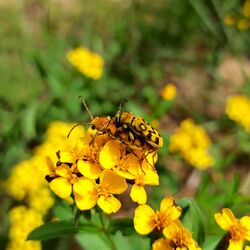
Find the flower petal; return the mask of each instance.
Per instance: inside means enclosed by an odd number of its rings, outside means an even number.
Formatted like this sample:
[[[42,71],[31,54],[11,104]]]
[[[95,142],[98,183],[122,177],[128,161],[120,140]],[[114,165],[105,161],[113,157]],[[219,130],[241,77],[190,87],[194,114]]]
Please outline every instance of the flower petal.
[[[120,147],[120,143],[116,141],[112,140],[109,140],[104,146],[101,151],[99,157],[100,164],[101,164],[103,168],[108,169],[110,169],[114,167],[119,161],[121,156]]]
[[[245,239],[249,241],[250,241],[250,216],[244,216],[240,219],[240,223],[246,230],[246,234]]]
[[[214,216],[215,220],[220,227],[226,231],[230,230],[229,229],[237,220],[234,215],[232,211],[228,208],[223,208],[221,213],[216,213]]]
[[[135,210],[134,221],[134,225],[135,229],[139,234],[144,235],[148,234],[153,230],[155,226],[154,219],[155,212],[154,211],[150,206],[146,205],[139,205]]]
[[[243,242],[244,241],[236,241],[232,239],[229,240],[229,245],[228,250],[242,250]]]
[[[86,177],[90,178],[91,179],[97,179],[100,175],[102,171],[102,170],[98,164],[96,163],[92,163],[88,161],[79,160],[77,163],[77,166],[80,173]]]
[[[72,186],[71,184],[66,178],[62,177],[58,177],[56,178],[49,183],[51,184],[49,184],[52,191],[56,193],[60,198],[65,199],[69,197],[72,191]]]
[[[126,182],[125,178],[122,177],[114,173],[113,171],[109,170],[105,170],[101,173],[100,180],[100,184],[101,186],[105,186],[105,190],[106,189],[113,194],[120,194],[124,192],[127,188],[128,186]]]
[[[69,179],[71,178],[71,171],[70,167],[65,164],[63,164],[55,168],[55,173],[61,177],[63,177]]]
[[[153,243],[152,248],[152,250],[173,250],[173,249],[170,244],[170,241],[166,240],[168,239],[161,238],[157,240]]]
[[[75,160],[71,151],[60,151],[60,161],[64,163],[71,163],[75,162]]]
[[[113,196],[106,197],[102,196],[98,199],[97,203],[100,208],[106,213],[108,214],[115,213],[120,209],[121,205],[120,201],[116,198]]]
[[[73,190],[76,204],[79,209],[82,210],[88,210],[92,208],[96,205],[98,198],[97,192],[96,190],[96,186],[95,182],[87,178],[83,177],[81,177],[73,186]]]
[[[160,207],[160,211],[164,211],[173,206],[174,204],[174,198],[171,196],[167,197],[165,197],[161,202]]]
[[[145,190],[143,186],[134,184],[132,187],[130,194],[130,196],[133,201],[138,203],[139,204],[145,204],[147,200],[147,195]]]
[[[151,170],[147,170],[146,172],[145,170],[145,173],[143,177],[143,180],[144,184],[151,185],[159,185],[159,177],[156,171]]]

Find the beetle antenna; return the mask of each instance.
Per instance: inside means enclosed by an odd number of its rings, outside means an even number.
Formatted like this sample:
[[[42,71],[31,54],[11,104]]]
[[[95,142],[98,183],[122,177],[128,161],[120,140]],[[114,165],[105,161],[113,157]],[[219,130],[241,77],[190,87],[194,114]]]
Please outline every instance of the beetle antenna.
[[[77,127],[81,125],[82,125],[82,126],[86,124],[91,124],[89,123],[78,123],[74,125],[70,130],[67,136],[67,140],[69,138],[73,130]]]
[[[91,120],[91,122],[94,118],[87,105],[83,97],[81,96],[79,96],[79,97],[82,102],[82,103],[89,115]]]
[[[129,102],[126,100],[128,99],[123,99],[120,104],[119,106],[118,113],[120,113],[124,104]]]

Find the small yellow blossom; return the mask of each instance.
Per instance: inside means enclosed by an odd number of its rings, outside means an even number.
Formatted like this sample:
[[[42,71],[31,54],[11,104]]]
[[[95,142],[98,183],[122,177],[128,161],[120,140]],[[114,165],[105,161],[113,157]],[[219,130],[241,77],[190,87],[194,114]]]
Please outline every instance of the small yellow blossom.
[[[9,178],[6,182],[5,184],[5,188],[8,194],[15,198],[17,200],[21,200],[25,198],[30,192],[34,192],[42,186],[46,184],[46,182],[42,174],[39,170],[34,167],[34,161],[32,160],[26,160],[19,163],[12,168],[10,177]]]
[[[213,165],[214,159],[209,153],[209,149],[211,142],[204,128],[195,124],[191,119],[187,119],[182,121],[179,128],[175,132],[170,138],[170,142],[169,147],[170,152],[174,153],[178,152],[183,158],[193,166],[201,169],[205,169]]]
[[[250,115],[249,117],[250,111],[250,99],[243,95],[238,95],[234,96],[229,96],[227,99],[226,109],[226,113],[229,117],[229,118],[243,126],[246,131],[249,132],[250,132]]]
[[[230,26],[234,25],[235,23],[235,18],[233,14],[227,14],[224,18],[224,23]]]
[[[83,177],[78,180],[74,186],[74,194],[77,207],[81,210],[88,210],[92,208],[97,204],[104,212],[109,214],[112,213],[116,213],[120,209],[121,205],[120,201],[116,198],[115,198],[113,194],[120,194],[124,192],[127,188],[127,184],[124,178],[119,176],[110,170],[104,170],[100,177],[100,184],[96,184],[93,180]]]
[[[82,126],[78,126],[73,130],[68,138],[67,137],[69,133],[69,132],[75,124],[73,123],[66,123],[58,121],[54,121],[49,124],[45,134],[45,141],[40,145],[36,147],[34,152],[35,154],[34,158],[36,158],[36,164],[38,168],[42,171],[44,171],[43,167],[43,163],[41,167],[41,163],[47,156],[51,159],[53,164],[55,164],[58,160],[56,154],[56,153],[59,149],[63,151],[64,150],[68,150],[75,146],[76,142],[80,138],[84,136],[85,132]]]
[[[74,66],[83,74],[95,80],[99,80],[102,75],[104,62],[103,59],[100,55],[93,52],[83,47],[79,47],[69,51],[66,55],[67,58],[70,63]]]
[[[240,30],[247,30],[250,26],[250,20],[246,18],[241,18],[237,23],[237,28]]]
[[[181,207],[176,205],[175,205],[173,197],[167,197],[162,200],[160,207],[160,211],[155,211],[148,205],[139,205],[135,210],[134,221],[134,225],[135,229],[139,234],[144,235],[148,234],[154,230],[154,229],[160,231],[161,231],[171,223],[179,218],[181,214]]]
[[[249,18],[250,18],[250,0],[245,0],[245,1],[242,8],[242,12],[244,16],[244,17]]]
[[[174,99],[175,99],[177,90],[175,85],[171,83],[169,83],[165,85],[161,91],[161,95],[164,100],[171,101]]]
[[[49,209],[53,206],[55,202],[53,196],[52,198],[51,193],[48,187],[46,186],[42,186],[44,187],[41,187],[35,191],[30,193],[28,197],[28,202],[29,207],[39,212],[43,215],[45,215]]]
[[[167,249],[171,250],[178,249],[201,250],[197,243],[192,237],[191,233],[185,228],[179,220],[176,220],[163,229],[163,233],[166,238],[157,240],[153,245],[153,250],[160,250]]]
[[[10,225],[9,238],[10,242],[8,244],[6,249],[9,250],[23,249],[34,250],[40,250],[41,248],[41,243],[38,241],[26,241],[26,239],[30,232],[35,228],[43,224],[42,216],[38,211],[31,209],[27,208],[24,206],[17,206],[12,209],[11,209],[9,213]]]
[[[250,241],[250,216],[243,216],[243,217],[239,219],[235,218],[235,217],[232,211],[228,208],[224,208],[221,213],[216,213],[214,216],[215,220],[220,227],[224,230],[229,232],[230,236],[229,245],[228,250],[242,250],[244,240]]]

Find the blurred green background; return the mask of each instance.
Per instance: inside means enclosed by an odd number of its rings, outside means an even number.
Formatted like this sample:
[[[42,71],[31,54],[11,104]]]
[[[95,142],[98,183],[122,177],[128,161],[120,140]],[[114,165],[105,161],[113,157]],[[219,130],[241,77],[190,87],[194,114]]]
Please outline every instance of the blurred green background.
[[[157,1],[141,0],[69,0],[47,0],[43,1],[33,0],[8,1],[0,0],[0,147],[0,177],[3,181],[9,176],[11,167],[30,156],[34,147],[42,142],[48,123],[55,120],[70,122],[89,122],[89,117],[78,98],[79,94],[84,97],[93,115],[115,115],[122,100],[129,100],[124,109],[144,117],[149,121],[158,121],[160,130],[167,144],[169,136],[182,120],[189,117],[204,125],[214,141],[213,152],[216,157],[216,168],[219,172],[209,172],[204,176],[197,192],[197,200],[205,211],[212,209],[207,207],[207,200],[213,201],[214,189],[224,193],[222,198],[219,194],[213,203],[217,205],[230,191],[231,199],[236,201],[236,194],[244,177],[249,171],[249,135],[241,129],[238,133],[235,124],[227,119],[224,111],[226,96],[240,93],[250,96],[250,19],[243,17],[242,10],[243,1],[229,0],[225,1],[207,0],[202,1],[192,0],[161,0]],[[158,202],[164,190],[169,188],[173,193],[185,196],[186,181],[191,172],[191,168],[186,166],[177,156],[166,160],[167,147],[161,153],[159,169],[163,181],[152,199]],[[102,56],[105,62],[103,77],[95,81],[81,74],[66,60],[66,52],[78,46],[84,46]],[[166,103],[160,96],[163,85],[170,82],[177,86],[177,99],[172,103]],[[0,202],[6,209],[11,205],[2,195]],[[226,191],[225,184],[228,177],[231,181],[231,189]],[[249,26],[241,26],[242,18]]]

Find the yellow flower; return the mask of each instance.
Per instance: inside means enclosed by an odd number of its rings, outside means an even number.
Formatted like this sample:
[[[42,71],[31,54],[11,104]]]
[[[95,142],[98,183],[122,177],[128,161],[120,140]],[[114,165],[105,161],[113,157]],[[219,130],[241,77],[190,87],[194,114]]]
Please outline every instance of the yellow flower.
[[[65,164],[62,164],[55,169],[55,173],[57,174],[57,177],[52,180],[49,184],[52,191],[54,191],[60,198],[65,199],[66,199],[71,195],[72,191],[72,187],[78,179],[77,173],[76,166],[74,165],[71,167]]]
[[[205,169],[213,165],[214,161],[213,157],[209,153],[209,149],[211,142],[204,128],[195,124],[192,119],[186,119],[181,122],[180,126],[170,138],[170,142],[169,147],[170,152],[174,153],[178,152],[183,158],[193,166],[201,169]]]
[[[242,18],[238,21],[237,26],[239,30],[247,30],[250,26],[250,20],[245,18]]]
[[[250,115],[249,117],[250,109],[250,99],[243,95],[237,95],[235,96],[230,96],[227,98],[226,113],[229,117],[229,118],[243,126],[246,131],[249,132],[250,132]]]
[[[235,217],[232,211],[228,208],[224,208],[221,213],[215,213],[214,217],[217,223],[223,230],[228,231],[231,237],[229,241],[229,246],[228,250],[240,250],[242,249],[244,240],[250,241],[250,216],[244,216],[240,219],[235,218]]]
[[[34,167],[34,162],[31,158],[31,160],[26,160],[19,163],[12,168],[10,177],[9,178],[5,183],[5,188],[8,194],[15,198],[15,199],[20,200],[24,199],[30,192],[34,192],[42,186],[46,184],[46,182],[42,174],[39,170]]]
[[[147,159],[151,156],[148,156],[148,157],[144,159],[139,168],[137,166],[137,174],[136,172],[135,182],[132,187],[130,194],[131,199],[139,204],[145,204],[147,201],[147,194],[144,187],[146,185],[159,185],[159,177],[157,173],[152,167],[149,163],[149,159]]]
[[[41,171],[45,171],[44,170],[41,165],[41,162],[44,161],[44,157],[49,157],[54,165],[58,160],[56,154],[56,153],[59,149],[62,150],[68,150],[72,148],[76,143],[76,139],[77,140],[83,136],[84,136],[85,132],[82,126],[81,127],[79,126],[72,130],[72,131],[69,137],[67,138],[69,132],[75,124],[73,123],[67,123],[56,121],[49,124],[45,134],[45,141],[40,145],[36,147],[34,152],[35,154],[34,158],[36,158],[36,165]]]
[[[125,179],[116,174],[110,170],[105,170],[101,173],[100,180],[100,184],[96,184],[95,181],[89,179],[84,177],[80,178],[75,184],[73,188],[74,190],[74,194],[77,207],[81,210],[88,210],[92,208],[97,204],[104,212],[109,214],[112,213],[116,213],[120,209],[121,205],[120,201],[114,197],[114,194],[120,194],[124,192],[127,188],[127,184]]]
[[[181,207],[175,205],[173,197],[167,197],[162,200],[160,207],[160,211],[154,211],[150,206],[146,205],[139,205],[135,210],[134,221],[134,225],[135,229],[139,234],[144,235],[148,234],[154,230],[154,229],[160,231],[161,231],[171,223],[180,217],[181,213]]]
[[[224,23],[231,26],[234,25],[235,21],[235,18],[233,14],[227,14],[224,18]]]
[[[41,248],[41,243],[38,241],[26,241],[26,239],[29,233],[35,228],[43,224],[42,216],[38,211],[31,209],[27,208],[24,206],[17,206],[10,210],[9,215],[10,224],[9,237],[10,242],[7,246],[7,250],[25,249],[36,250],[40,250]]]
[[[167,240],[166,242],[168,243],[169,242],[172,247],[171,249],[182,249],[197,250],[201,250],[197,243],[192,237],[191,233],[185,228],[179,220],[176,220],[176,221],[164,228],[163,233]]]
[[[177,90],[175,85],[171,83],[169,83],[165,85],[161,91],[161,95],[164,100],[171,101],[174,99],[175,99]]]
[[[83,47],[79,47],[74,49],[67,52],[66,56],[69,62],[74,66],[83,74],[95,80],[99,80],[102,75],[104,62],[102,57],[99,55]]]
[[[44,215],[45,214],[47,213],[48,209],[52,207],[53,206],[55,202],[48,187],[46,185],[46,187],[44,186],[35,191],[30,193],[28,197],[28,203],[29,207],[39,212]]]
[[[249,18],[250,18],[250,0],[245,0],[245,1],[242,8],[242,12],[244,16],[244,17]]]
[[[175,249],[171,246],[170,241],[164,238],[161,238],[157,240],[153,243],[152,248],[152,250],[173,250]]]
[[[77,169],[82,175],[91,179],[97,179],[100,175],[102,171],[102,169],[99,163],[99,154],[100,148],[97,144],[97,141],[91,143],[92,138],[87,133],[84,137],[77,141],[75,147],[70,150],[66,151],[59,151],[59,162],[66,163],[76,164],[77,168]]]

